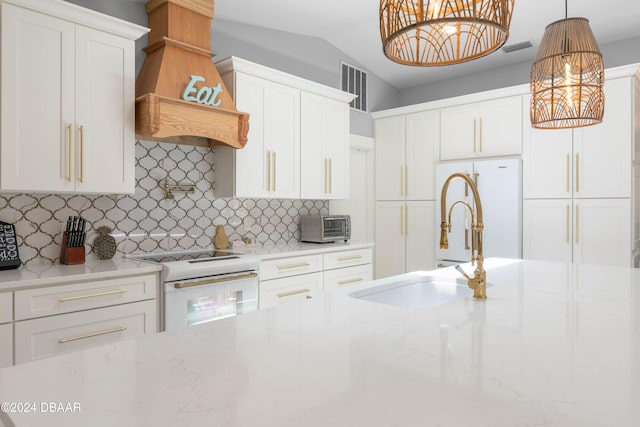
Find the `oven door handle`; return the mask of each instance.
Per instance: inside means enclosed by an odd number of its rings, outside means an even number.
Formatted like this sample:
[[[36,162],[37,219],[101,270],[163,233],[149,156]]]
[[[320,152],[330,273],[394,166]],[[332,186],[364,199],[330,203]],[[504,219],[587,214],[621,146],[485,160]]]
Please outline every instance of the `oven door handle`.
[[[246,279],[253,278],[257,277],[257,273],[249,273],[247,274],[209,279],[198,281],[194,281],[174,284],[175,289],[181,289],[190,287],[207,285],[225,282],[241,280]]]

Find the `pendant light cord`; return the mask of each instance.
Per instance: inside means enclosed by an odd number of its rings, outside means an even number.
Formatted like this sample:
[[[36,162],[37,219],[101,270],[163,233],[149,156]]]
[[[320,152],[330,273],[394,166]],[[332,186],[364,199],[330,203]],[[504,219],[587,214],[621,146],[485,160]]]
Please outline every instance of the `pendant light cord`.
[[[569,18],[568,17],[568,0],[565,0],[565,19]]]

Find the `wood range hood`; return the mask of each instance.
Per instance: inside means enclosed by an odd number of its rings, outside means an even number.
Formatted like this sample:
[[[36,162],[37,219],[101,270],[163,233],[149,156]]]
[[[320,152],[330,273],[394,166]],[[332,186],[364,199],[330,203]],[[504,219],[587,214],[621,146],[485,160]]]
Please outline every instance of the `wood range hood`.
[[[144,49],[146,56],[136,81],[136,93],[135,116],[137,138],[183,144],[210,147],[220,144],[225,144],[234,148],[243,148],[246,143],[249,126],[249,114],[238,112],[212,60],[210,27],[214,12],[214,0],[150,0],[146,5],[149,27],[148,46]]]

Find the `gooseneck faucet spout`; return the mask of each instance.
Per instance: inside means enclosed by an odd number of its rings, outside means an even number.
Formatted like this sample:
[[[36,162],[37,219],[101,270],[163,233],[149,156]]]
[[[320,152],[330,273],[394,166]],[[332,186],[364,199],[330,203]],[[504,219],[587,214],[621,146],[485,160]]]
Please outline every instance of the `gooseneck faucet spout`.
[[[472,222],[471,226],[472,232],[472,249],[471,262],[476,264],[476,268],[473,277],[463,274],[467,279],[468,285],[474,292],[474,298],[479,299],[486,299],[486,272],[483,267],[483,254],[482,235],[484,226],[483,224],[482,207],[480,198],[476,183],[468,175],[461,173],[454,173],[447,178],[443,186],[441,196],[441,226],[440,249],[448,249],[448,242],[447,233],[451,231],[451,214],[454,207],[460,205],[468,209],[471,214]],[[446,202],[446,196],[450,182],[457,178],[464,180],[471,190],[474,198],[474,207],[462,200],[458,200],[452,204],[447,215]]]

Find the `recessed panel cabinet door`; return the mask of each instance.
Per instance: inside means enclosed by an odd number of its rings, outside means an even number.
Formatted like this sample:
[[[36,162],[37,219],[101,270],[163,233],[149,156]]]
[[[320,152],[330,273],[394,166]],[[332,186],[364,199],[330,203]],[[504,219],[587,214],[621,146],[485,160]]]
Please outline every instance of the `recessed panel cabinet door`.
[[[75,24],[3,3],[2,8],[1,46],[2,82],[1,118],[0,186],[3,190],[22,191],[68,192],[74,189],[73,155],[74,151],[74,84]]]
[[[571,199],[542,199],[538,200],[523,200],[523,259],[566,262],[572,262],[573,240],[573,215]]]
[[[406,272],[419,271],[427,271],[435,268],[436,249],[435,217],[435,201],[410,201],[406,203],[405,224],[406,250]]]
[[[400,201],[385,201],[376,203],[375,248],[375,279],[405,273],[405,212],[406,206],[404,202]]]
[[[476,108],[473,104],[441,109],[441,139],[440,154],[441,160],[465,159],[476,157],[478,149],[478,144]]]
[[[405,159],[405,139],[406,133],[404,116],[394,116],[375,120],[375,130],[376,184],[375,188],[376,196],[376,200],[403,200],[405,197],[404,187],[405,183],[405,173],[404,169]]]
[[[405,196],[407,200],[434,200],[436,190],[434,165],[438,162],[440,127],[438,111],[427,111],[406,116],[405,183]]]
[[[135,71],[134,56],[130,40],[84,27],[78,26],[76,32],[76,139],[78,147],[75,152],[76,190],[85,193],[133,193],[135,189],[134,103],[131,102],[134,97]]]
[[[270,197],[285,198],[300,198],[300,90],[289,86],[271,83],[270,102],[267,126],[269,137],[269,145],[271,163],[267,170],[271,172],[270,181]]]

